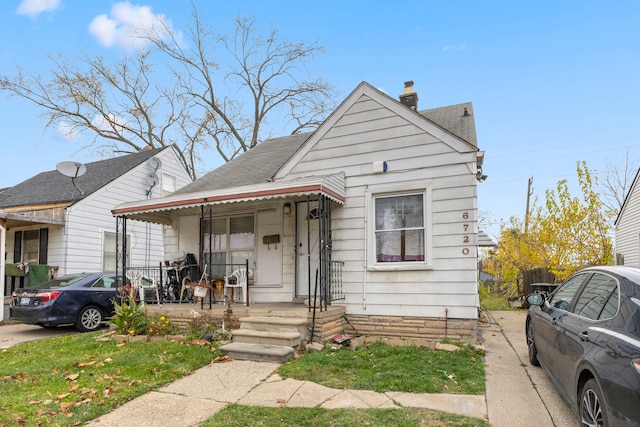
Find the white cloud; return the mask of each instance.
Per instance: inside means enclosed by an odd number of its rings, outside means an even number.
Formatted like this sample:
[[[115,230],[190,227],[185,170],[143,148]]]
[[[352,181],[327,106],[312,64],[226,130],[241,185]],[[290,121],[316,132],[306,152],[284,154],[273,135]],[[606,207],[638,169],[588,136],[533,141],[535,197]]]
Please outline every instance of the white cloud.
[[[17,8],[16,13],[22,15],[26,15],[32,18],[43,12],[47,12],[56,10],[60,6],[61,0],[23,0]]]
[[[442,48],[443,52],[460,51],[466,48],[466,44],[459,44],[461,45],[454,46],[450,45],[446,45]]]
[[[148,43],[144,36],[167,37],[169,32],[173,33],[180,40],[182,34],[174,32],[170,21],[165,19],[163,14],[153,14],[151,6],[135,6],[128,2],[120,2],[113,6],[110,13],[110,17],[104,14],[95,17],[89,26],[89,31],[98,41],[102,45],[106,47],[118,46],[128,50],[144,48]]]
[[[63,122],[59,122],[57,129],[57,135],[61,138],[67,140],[73,140],[78,137],[78,133],[75,127],[69,123]]]
[[[124,132],[124,126],[126,125],[126,121],[122,116],[116,115],[112,113],[108,113],[108,119],[100,115],[95,115],[91,123],[95,127],[105,132],[109,132],[121,134]]]

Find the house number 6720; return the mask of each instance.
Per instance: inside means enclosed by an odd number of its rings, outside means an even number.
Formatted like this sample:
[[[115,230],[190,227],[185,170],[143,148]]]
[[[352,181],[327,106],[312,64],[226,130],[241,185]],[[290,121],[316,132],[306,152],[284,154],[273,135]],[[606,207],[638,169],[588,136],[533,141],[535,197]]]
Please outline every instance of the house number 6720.
[[[469,236],[467,235],[463,235],[463,244],[469,244],[470,240]],[[470,252],[469,248],[465,247],[463,248],[462,249],[462,254],[464,255],[468,255],[471,253]],[[463,212],[462,215],[463,220],[468,220],[470,215],[469,216],[469,212]],[[465,233],[467,232],[469,228],[469,224],[463,224],[463,229]]]

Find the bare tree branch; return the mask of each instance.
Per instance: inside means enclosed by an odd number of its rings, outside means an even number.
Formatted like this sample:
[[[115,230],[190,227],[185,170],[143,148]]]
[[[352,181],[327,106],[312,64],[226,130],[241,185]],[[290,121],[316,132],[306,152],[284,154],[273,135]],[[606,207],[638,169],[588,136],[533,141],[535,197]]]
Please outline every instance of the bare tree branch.
[[[611,212],[615,215],[619,214],[626,196],[630,190],[632,184],[638,170],[639,164],[631,155],[627,148],[624,159],[620,162],[616,162],[608,158],[605,160],[606,164],[606,174],[601,181],[602,192],[603,196],[602,201],[603,205]]]
[[[205,154],[214,150],[225,162],[252,148],[275,133],[298,133],[315,129],[334,108],[332,87],[320,79],[308,78],[306,66],[322,48],[316,44],[294,43],[280,38],[277,30],[271,30],[265,39],[258,33],[254,18],[237,18],[233,32],[228,36],[211,33],[193,5],[191,22],[186,41],[168,23],[163,21],[137,36],[147,41],[147,49],[136,51],[116,62],[110,62],[101,57],[84,54],[74,58],[50,57],[52,68],[48,79],[28,74],[19,66],[14,76],[0,75],[0,88],[10,95],[26,99],[39,107],[48,127],[59,126],[69,136],[89,136],[90,141],[83,146],[106,155],[116,152],[136,152],[148,146],[154,147],[174,146],[180,160],[194,180],[203,170]]]

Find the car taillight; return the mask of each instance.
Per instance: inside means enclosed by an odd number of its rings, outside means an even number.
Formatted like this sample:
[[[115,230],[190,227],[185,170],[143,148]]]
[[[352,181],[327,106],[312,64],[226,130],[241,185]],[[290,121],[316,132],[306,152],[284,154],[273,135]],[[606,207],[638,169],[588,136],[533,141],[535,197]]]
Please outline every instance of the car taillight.
[[[640,374],[640,359],[633,359],[631,363],[632,363],[632,365],[635,369],[638,374]]]
[[[36,298],[40,298],[40,302],[45,302],[50,301],[55,299],[60,295],[60,291],[54,291],[52,292],[37,292],[35,295]]]

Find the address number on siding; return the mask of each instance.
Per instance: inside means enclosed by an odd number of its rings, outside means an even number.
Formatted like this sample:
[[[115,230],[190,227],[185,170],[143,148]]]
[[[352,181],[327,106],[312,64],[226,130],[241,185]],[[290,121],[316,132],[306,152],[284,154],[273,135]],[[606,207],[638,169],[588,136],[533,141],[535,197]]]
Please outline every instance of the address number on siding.
[[[463,212],[462,214],[462,218],[463,220],[467,220],[471,217],[470,216],[469,212]],[[466,256],[470,254],[470,249],[466,247],[465,247],[463,248],[462,249],[462,254]],[[470,240],[470,239],[468,235],[463,235],[463,244],[469,244]],[[469,228],[469,224],[465,223],[464,225],[463,223],[463,229],[465,233],[467,232]]]

